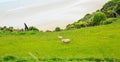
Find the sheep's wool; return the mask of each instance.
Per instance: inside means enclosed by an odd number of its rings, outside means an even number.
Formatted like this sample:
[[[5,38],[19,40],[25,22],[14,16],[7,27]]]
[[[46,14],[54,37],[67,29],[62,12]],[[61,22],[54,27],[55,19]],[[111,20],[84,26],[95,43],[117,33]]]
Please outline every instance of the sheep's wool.
[[[64,38],[62,36],[58,36],[59,40],[60,39]]]
[[[62,39],[62,42],[67,43],[71,42],[70,41],[70,39]]]

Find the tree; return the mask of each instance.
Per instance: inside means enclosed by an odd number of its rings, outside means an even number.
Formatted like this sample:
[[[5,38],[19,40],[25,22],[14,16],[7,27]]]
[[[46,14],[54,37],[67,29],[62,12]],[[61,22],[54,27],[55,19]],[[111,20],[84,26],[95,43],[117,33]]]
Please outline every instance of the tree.
[[[115,6],[113,10],[116,16],[116,17],[120,16],[120,2],[119,4]]]
[[[107,19],[106,15],[102,12],[97,12],[93,15],[92,19],[92,23],[93,21],[94,25],[99,25],[100,23],[101,22],[106,20]]]
[[[61,31],[61,28],[60,27],[56,27],[55,30],[56,31]]]
[[[112,0],[110,1],[104,5],[102,9],[100,10],[103,12],[108,16],[106,17],[113,18],[120,16],[120,0]]]

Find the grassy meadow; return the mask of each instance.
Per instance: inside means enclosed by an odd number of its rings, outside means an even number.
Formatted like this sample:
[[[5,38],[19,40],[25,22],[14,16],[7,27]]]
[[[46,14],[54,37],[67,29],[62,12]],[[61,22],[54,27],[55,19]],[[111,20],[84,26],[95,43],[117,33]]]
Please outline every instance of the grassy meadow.
[[[111,24],[107,25],[103,25],[91,27],[89,27],[73,30],[64,31],[56,32],[42,32],[36,33],[32,32],[26,33],[12,33],[10,34],[0,33],[0,61],[3,61],[2,57],[3,58],[7,56],[12,56],[14,57],[27,59],[30,58],[34,60],[32,61],[36,60],[35,57],[41,61],[54,60],[55,62],[58,60],[72,61],[77,62],[76,60],[82,60],[82,58],[89,60],[94,60],[90,58],[99,58],[95,60],[105,60],[105,58],[111,58],[120,59],[120,20],[117,21]],[[57,38],[59,36],[57,35],[61,35],[65,38],[70,38],[71,40],[72,41],[68,44],[65,44],[61,42],[61,40]],[[20,62],[25,62],[26,61],[22,61]],[[19,62],[21,61],[17,61]],[[28,62],[30,62],[29,60]]]

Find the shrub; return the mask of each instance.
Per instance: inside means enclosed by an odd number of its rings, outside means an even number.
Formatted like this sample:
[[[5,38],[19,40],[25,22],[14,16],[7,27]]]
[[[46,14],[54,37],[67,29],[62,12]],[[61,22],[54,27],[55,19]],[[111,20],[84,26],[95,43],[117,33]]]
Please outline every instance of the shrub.
[[[13,29],[9,28],[6,28],[2,31],[5,32],[13,32]]]
[[[48,60],[57,61],[62,61],[64,59],[58,58],[51,58]]]
[[[56,27],[55,30],[56,31],[61,31],[61,28],[60,27]]]
[[[66,27],[67,30],[74,29],[75,27],[76,26],[72,24],[68,24]]]
[[[13,56],[6,56],[2,59],[5,61],[15,60],[16,58]]]
[[[117,20],[117,18],[109,18],[104,21],[100,23],[102,24],[110,24]]]
[[[31,26],[30,28],[29,26],[29,31],[38,31],[40,30],[35,27]]]
[[[111,62],[115,62],[116,59],[112,58],[104,58],[105,61]]]
[[[107,18],[105,14],[101,12],[97,12],[93,15],[92,20],[94,24],[95,25],[99,25],[100,23],[101,22],[106,20]]]
[[[82,19],[78,20],[78,22],[82,21],[86,21],[90,19],[92,16],[92,14],[86,14]]]
[[[119,2],[120,0],[112,0],[110,1]]]
[[[51,32],[53,31],[47,30],[45,31],[47,32]]]
[[[78,28],[85,27],[86,23],[86,22],[81,21],[76,23],[75,24],[75,28]]]
[[[112,17],[118,17],[120,14],[120,0],[112,0],[108,2],[102,7],[104,8],[100,9],[107,15],[107,17],[111,18]]]

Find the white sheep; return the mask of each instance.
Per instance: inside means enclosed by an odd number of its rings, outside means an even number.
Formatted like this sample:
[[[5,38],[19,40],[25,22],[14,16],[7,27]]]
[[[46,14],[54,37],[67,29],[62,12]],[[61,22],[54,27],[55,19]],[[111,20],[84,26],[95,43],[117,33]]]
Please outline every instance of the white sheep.
[[[62,39],[61,41],[64,43],[70,43],[71,40],[69,39]]]
[[[62,39],[63,37],[62,36],[58,36],[58,39]]]
[[[63,36],[58,36],[58,40],[59,39],[64,43],[70,43],[71,40],[69,39],[63,39]]]

